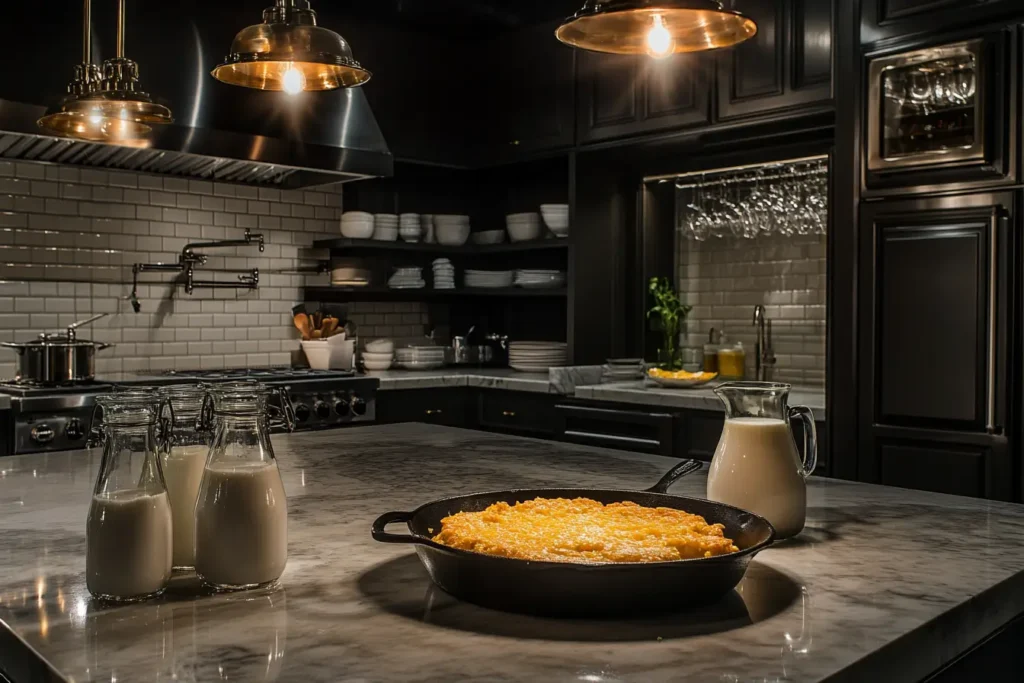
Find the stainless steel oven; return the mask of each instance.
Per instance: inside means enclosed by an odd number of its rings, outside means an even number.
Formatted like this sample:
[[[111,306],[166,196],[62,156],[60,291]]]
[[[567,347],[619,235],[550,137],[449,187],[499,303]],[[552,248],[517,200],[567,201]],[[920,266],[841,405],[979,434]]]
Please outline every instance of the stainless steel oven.
[[[991,151],[986,149],[987,126],[1000,119],[985,109],[992,100],[988,95],[992,84],[992,52],[986,49],[986,39],[979,38],[872,59],[869,63],[869,96],[867,160],[869,170],[874,172],[938,165],[954,165],[984,162]]]

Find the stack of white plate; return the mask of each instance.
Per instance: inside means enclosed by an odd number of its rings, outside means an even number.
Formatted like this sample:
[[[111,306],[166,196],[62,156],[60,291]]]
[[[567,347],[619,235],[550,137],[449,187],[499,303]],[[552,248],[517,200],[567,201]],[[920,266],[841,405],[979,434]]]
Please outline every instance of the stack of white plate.
[[[545,204],[540,207],[544,222],[551,231],[558,237],[563,238],[568,236],[569,232],[569,208],[568,204]]]
[[[341,220],[341,233],[344,237],[352,239],[368,239],[374,234],[374,216],[370,213],[358,211],[350,211],[343,214]]]
[[[374,226],[373,239],[383,241],[393,241],[397,240],[398,234],[398,216],[395,214],[379,213],[374,215]]]
[[[642,380],[645,375],[644,359],[636,358],[630,358],[628,359],[608,359],[602,369],[602,383],[626,382],[638,380]]]
[[[433,281],[435,289],[455,289],[455,269],[448,258],[438,258],[432,263],[434,277]]]
[[[552,367],[560,367],[568,364],[568,355],[566,342],[513,341],[509,345],[509,364],[513,369],[523,372],[546,372]]]
[[[488,271],[467,269],[465,272],[465,286],[469,288],[506,288],[512,286],[514,278],[514,271]]]
[[[404,213],[400,215],[399,230],[401,237],[403,241],[412,243],[419,242],[423,234],[419,214],[411,213]]]
[[[421,289],[425,287],[425,282],[422,275],[422,268],[418,267],[398,267],[389,279],[388,284],[389,288],[394,289]]]
[[[519,287],[536,289],[557,288],[564,286],[566,279],[566,275],[563,271],[553,270],[521,269],[515,272],[515,279],[514,284]]]
[[[429,346],[412,346],[395,349],[395,366],[411,370],[427,370],[443,367],[445,360],[445,351],[443,347]]]
[[[536,213],[521,213],[517,214],[511,214],[506,216],[506,228],[512,242],[528,241],[538,239],[541,235],[541,216]]]

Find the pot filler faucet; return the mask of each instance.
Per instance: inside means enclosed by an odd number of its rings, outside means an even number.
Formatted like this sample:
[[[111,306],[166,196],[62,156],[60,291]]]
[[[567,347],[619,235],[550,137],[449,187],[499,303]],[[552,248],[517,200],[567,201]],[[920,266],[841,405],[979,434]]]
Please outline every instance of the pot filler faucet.
[[[200,248],[207,249],[246,246],[256,243],[261,253],[265,251],[265,243],[263,234],[253,234],[247,228],[242,239],[190,243],[185,245],[177,263],[138,263],[133,266],[133,289],[129,299],[136,314],[142,310],[137,296],[138,274],[145,272],[185,272],[185,292],[190,295],[198,288],[227,289],[240,289],[257,290],[259,285],[259,270],[255,268],[245,271],[226,271],[237,273],[238,282],[195,279],[194,271],[197,265],[205,265],[208,259],[206,255],[195,251]]]
[[[757,337],[755,345],[755,380],[760,381],[768,381],[776,364],[777,360],[774,354],[772,343],[772,322],[767,318],[764,306],[758,305],[754,308],[753,323],[757,330]]]

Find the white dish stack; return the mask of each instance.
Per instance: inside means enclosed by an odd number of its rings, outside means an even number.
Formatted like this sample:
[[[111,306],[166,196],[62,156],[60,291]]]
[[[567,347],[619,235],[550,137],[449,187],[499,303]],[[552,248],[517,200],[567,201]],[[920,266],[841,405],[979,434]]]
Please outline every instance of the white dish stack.
[[[562,342],[514,341],[509,343],[509,363],[512,368],[521,372],[546,372],[552,367],[561,367],[568,364],[568,353],[567,344]]]
[[[540,208],[546,226],[559,238],[564,238],[568,236],[569,232],[569,204],[543,204]]]
[[[506,223],[507,231],[512,242],[518,242],[534,240],[540,238],[541,234],[541,218],[540,214],[534,213],[519,213],[506,216]]]
[[[394,289],[420,289],[424,288],[426,284],[423,278],[421,267],[400,267],[395,269],[395,273],[389,278],[388,283],[389,288]]]
[[[625,359],[608,359],[602,369],[602,383],[627,382],[632,381],[643,380],[645,376],[645,365],[643,359],[639,358],[627,358]]]
[[[432,263],[434,277],[433,281],[434,289],[445,290],[455,289],[455,269],[448,258],[438,258]]]
[[[445,351],[444,347],[428,346],[412,346],[396,349],[395,356],[395,366],[411,370],[427,370],[443,367],[445,362]]]
[[[379,241],[396,241],[398,237],[398,223],[399,219],[396,214],[379,213],[374,215],[374,230],[372,238]]]
[[[360,211],[349,211],[342,215],[340,229],[342,236],[351,239],[368,239],[373,236],[375,229],[375,220],[373,215],[369,213]]]
[[[436,243],[435,235],[434,218],[433,214],[420,214],[420,220],[421,232],[424,242],[430,244]]]
[[[403,241],[411,243],[418,243],[423,235],[423,231],[420,219],[420,215],[415,213],[402,213],[399,218],[399,233]]]
[[[514,278],[514,271],[491,271],[467,269],[465,272],[464,280],[466,288],[480,288],[484,289],[503,288],[507,288],[512,286]]]
[[[518,287],[534,289],[541,289],[558,288],[564,286],[566,282],[566,275],[563,271],[553,270],[527,269],[516,270],[514,284]]]

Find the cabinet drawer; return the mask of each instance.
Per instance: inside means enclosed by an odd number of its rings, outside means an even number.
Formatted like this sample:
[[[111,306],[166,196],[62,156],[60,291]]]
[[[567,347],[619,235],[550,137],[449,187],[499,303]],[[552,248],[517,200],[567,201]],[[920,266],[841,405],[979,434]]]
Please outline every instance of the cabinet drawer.
[[[560,435],[566,441],[610,448],[671,456],[674,449],[674,415],[667,413],[644,412],[625,409],[612,409],[559,403],[556,407],[560,420]]]
[[[377,404],[377,414],[378,422],[383,423],[421,422],[460,427],[468,426],[469,398],[465,391],[459,389],[443,390],[423,390],[382,391],[378,393]]]
[[[481,427],[503,431],[552,435],[558,430],[559,422],[554,407],[556,400],[544,394],[485,390],[480,393],[478,420]]]

